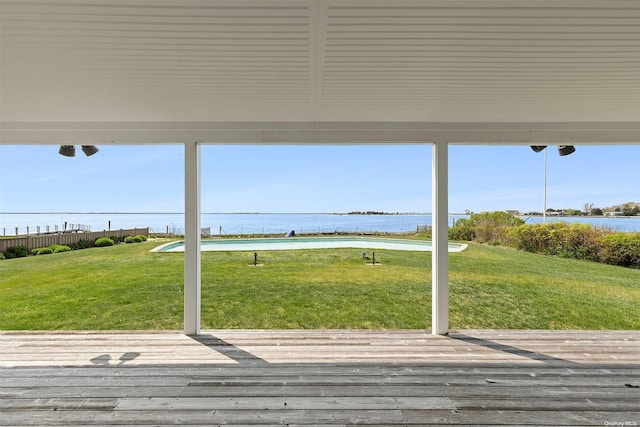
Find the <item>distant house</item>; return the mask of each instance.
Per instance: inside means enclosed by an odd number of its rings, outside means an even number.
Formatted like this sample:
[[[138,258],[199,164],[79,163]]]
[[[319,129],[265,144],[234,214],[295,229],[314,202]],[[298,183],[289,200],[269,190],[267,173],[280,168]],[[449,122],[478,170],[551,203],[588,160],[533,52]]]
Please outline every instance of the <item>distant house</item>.
[[[506,212],[515,216],[519,216],[520,215],[520,211],[518,210],[506,210]]]
[[[616,217],[617,216],[624,216],[623,212],[619,211],[611,211],[609,212],[604,212],[603,215],[604,216]]]

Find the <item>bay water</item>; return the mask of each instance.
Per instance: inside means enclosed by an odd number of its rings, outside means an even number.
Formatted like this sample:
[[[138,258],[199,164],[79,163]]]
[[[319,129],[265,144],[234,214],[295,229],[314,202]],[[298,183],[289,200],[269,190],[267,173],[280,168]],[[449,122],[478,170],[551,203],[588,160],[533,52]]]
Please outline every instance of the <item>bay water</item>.
[[[432,222],[431,214],[360,215],[321,213],[203,213],[201,219],[201,227],[210,229],[211,235],[265,234],[285,234],[292,230],[299,234],[306,233],[359,232],[415,232],[419,226],[429,226]],[[42,232],[53,232],[57,230],[81,229],[95,231],[149,227],[152,233],[184,233],[184,215],[180,213],[0,213],[0,234],[8,236],[21,234]],[[585,223],[626,232],[640,232],[640,217],[547,217],[547,222],[559,221]],[[528,223],[542,223],[542,217],[522,217]],[[448,221],[451,226],[458,218],[468,218],[468,215],[449,215]]]

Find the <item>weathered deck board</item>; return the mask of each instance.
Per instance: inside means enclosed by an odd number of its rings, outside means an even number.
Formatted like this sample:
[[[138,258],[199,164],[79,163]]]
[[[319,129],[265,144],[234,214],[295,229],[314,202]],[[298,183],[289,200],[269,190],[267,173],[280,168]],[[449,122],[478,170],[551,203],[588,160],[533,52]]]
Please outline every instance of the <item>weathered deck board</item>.
[[[176,333],[0,333],[0,425],[231,425],[381,425],[605,425],[640,425],[640,331],[462,331],[443,338],[423,331],[233,331],[208,331],[195,338]]]
[[[150,411],[118,411],[114,412],[81,410],[75,411],[58,411],[53,415],[46,411],[32,412],[28,420],[13,413],[3,414],[3,421],[10,425],[104,426],[109,425],[178,425],[201,426],[224,425],[271,425],[304,426],[365,425],[372,426],[413,425],[419,426],[434,425],[484,425],[488,426],[505,425],[566,426],[605,425],[632,425],[640,416],[640,412],[573,411],[511,410],[500,411],[478,410],[463,411],[459,410],[396,410],[384,409],[364,411],[360,410],[348,410],[336,412],[324,410],[295,410],[282,409],[263,411],[213,410]]]

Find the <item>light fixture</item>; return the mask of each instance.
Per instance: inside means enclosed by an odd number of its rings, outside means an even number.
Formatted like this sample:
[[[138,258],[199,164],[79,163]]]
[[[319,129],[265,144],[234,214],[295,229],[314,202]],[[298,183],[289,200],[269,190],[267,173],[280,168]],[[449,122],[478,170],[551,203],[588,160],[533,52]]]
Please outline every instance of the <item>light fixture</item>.
[[[71,145],[61,145],[59,150],[59,154],[69,157],[75,157],[75,146]],[[90,156],[98,152],[100,150],[96,146],[90,145],[82,145],[81,148],[86,156]]]
[[[543,224],[547,223],[546,222],[547,200],[547,153],[545,150],[544,155],[544,173],[543,208]],[[566,156],[576,151],[575,147],[571,145],[563,146],[565,145],[558,145],[558,151],[560,156]],[[537,153],[542,152],[547,146],[530,146],[533,151]]]
[[[559,147],[558,145],[558,151],[560,156],[565,156],[570,154],[576,151],[574,146],[569,145],[565,146],[560,145]]]
[[[574,146],[569,145],[563,146],[565,145],[561,145],[559,146],[558,147],[558,151],[560,156],[565,156],[571,154],[576,151]],[[530,146],[533,151],[537,153],[541,152],[548,146]]]
[[[75,147],[72,145],[61,145],[59,150],[59,154],[60,154],[67,157],[74,157],[75,155]]]
[[[96,146],[90,145],[82,145],[81,150],[82,148],[82,150],[86,156],[90,156],[98,152],[99,150]]]

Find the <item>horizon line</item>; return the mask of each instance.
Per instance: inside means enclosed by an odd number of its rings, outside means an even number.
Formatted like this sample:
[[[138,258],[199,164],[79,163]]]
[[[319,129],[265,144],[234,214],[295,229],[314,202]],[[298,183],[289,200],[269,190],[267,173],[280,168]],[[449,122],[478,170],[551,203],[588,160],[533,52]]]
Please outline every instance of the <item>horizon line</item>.
[[[185,213],[183,212],[166,212],[162,211],[158,212],[115,212],[111,211],[105,212],[85,212],[63,211],[57,212],[53,211],[41,212],[35,212],[24,211],[20,212],[0,212],[0,215],[41,214],[83,214],[92,215],[96,214],[105,215],[112,214],[116,215],[127,214],[133,214],[137,215],[144,214],[149,214],[180,215]],[[287,214],[312,215],[313,214],[333,215],[338,214],[342,215],[347,214],[357,215],[358,211],[344,212],[335,211],[331,212],[268,212],[246,211],[238,211],[236,212],[201,212],[201,214],[255,214],[259,215],[272,214],[282,215]],[[359,211],[360,212],[365,215],[431,215],[431,212],[384,212],[367,214],[366,211]],[[464,215],[467,213],[448,213],[451,215]]]

